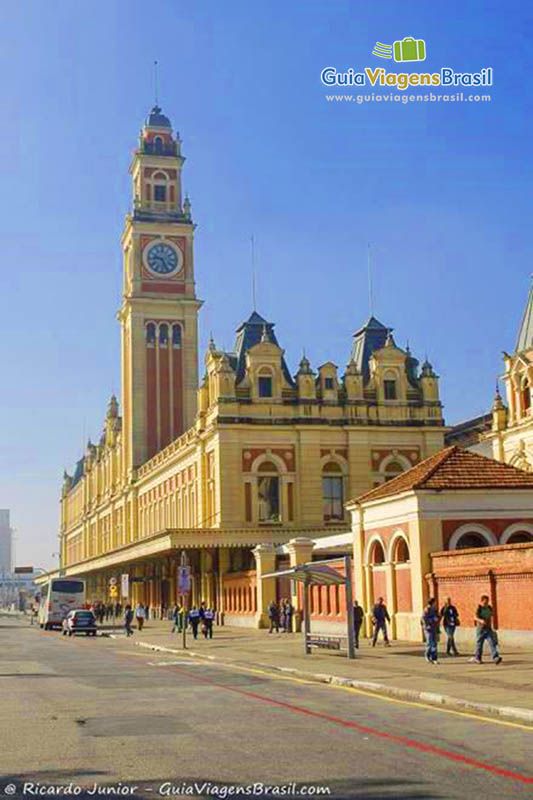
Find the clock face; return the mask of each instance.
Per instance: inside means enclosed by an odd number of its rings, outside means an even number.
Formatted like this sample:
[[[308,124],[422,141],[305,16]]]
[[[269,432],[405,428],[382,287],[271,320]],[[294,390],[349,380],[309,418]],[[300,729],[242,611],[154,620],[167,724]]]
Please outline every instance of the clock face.
[[[161,275],[167,275],[174,272],[181,266],[177,251],[171,245],[164,243],[158,243],[153,245],[148,249],[146,257],[146,262],[150,269],[154,272]]]

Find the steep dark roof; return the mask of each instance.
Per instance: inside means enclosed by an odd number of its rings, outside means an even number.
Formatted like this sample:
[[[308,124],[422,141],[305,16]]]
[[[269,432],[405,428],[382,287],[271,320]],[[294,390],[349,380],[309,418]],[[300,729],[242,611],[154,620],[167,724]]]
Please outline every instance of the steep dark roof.
[[[147,127],[166,127],[171,128],[171,123],[167,116],[162,113],[162,109],[157,105],[154,105],[146,119],[145,123]]]
[[[516,351],[519,352],[533,348],[533,285],[529,291],[526,306],[518,335],[516,347]]]
[[[488,458],[456,446],[443,449],[391,480],[365,493],[357,498],[358,503],[381,499],[415,489],[443,490],[474,489],[527,489],[533,492],[533,474],[524,471],[508,464]]]
[[[84,459],[83,457],[78,461],[77,461],[74,473],[72,482],[72,486],[74,486],[80,481],[84,474]]]
[[[358,369],[363,375],[365,383],[369,380],[369,360],[373,352],[384,347],[388,335],[392,330],[378,321],[375,317],[371,316],[362,328],[357,331],[354,335],[354,341],[350,357],[350,361],[354,361]]]
[[[247,321],[243,322],[236,331],[236,338],[234,348],[234,354],[230,358],[230,362],[237,373],[236,380],[237,385],[245,377],[246,358],[246,352],[261,342],[265,330],[268,340],[279,347],[278,341],[274,332],[274,324],[267,321],[261,315],[254,311]],[[285,378],[292,387],[294,383],[287,367],[284,357],[282,357],[282,368]]]

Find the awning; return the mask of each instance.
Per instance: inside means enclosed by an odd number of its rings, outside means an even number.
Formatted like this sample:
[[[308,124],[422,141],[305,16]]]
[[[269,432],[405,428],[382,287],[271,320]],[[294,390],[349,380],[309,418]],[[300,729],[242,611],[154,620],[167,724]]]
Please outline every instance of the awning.
[[[325,564],[315,563],[311,562],[298,565],[294,567],[273,573],[269,573],[261,576],[262,579],[269,578],[288,578],[292,580],[323,585],[342,585],[346,583],[346,577]]]

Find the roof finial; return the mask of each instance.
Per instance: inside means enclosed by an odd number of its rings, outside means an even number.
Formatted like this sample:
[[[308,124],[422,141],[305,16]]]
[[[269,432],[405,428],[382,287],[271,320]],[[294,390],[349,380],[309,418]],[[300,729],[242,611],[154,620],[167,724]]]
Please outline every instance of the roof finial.
[[[255,245],[254,236],[252,233],[251,240],[251,256],[252,278],[252,291],[253,311],[256,312],[256,285],[255,262]]]
[[[155,102],[155,106],[158,106],[158,61],[154,59],[154,90]]]
[[[270,341],[268,334],[267,324],[265,324],[264,323],[262,332],[261,343],[268,342]]]
[[[372,244],[368,243],[367,248],[367,256],[368,278],[369,304],[369,308],[370,316],[372,317],[374,313],[373,304],[373,295],[372,276],[371,253],[371,245]]]

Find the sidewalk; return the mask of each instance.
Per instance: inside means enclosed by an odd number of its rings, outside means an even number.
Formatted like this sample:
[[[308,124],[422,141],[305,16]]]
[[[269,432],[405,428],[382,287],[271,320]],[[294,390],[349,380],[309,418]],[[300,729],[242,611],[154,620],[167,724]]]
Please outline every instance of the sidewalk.
[[[439,666],[433,666],[424,661],[422,645],[395,641],[389,649],[380,644],[372,649],[368,639],[362,639],[355,661],[349,661],[343,653],[313,649],[312,655],[305,656],[302,634],[269,634],[264,630],[230,627],[215,627],[213,640],[205,640],[202,635],[195,641],[187,630],[187,655],[252,668],[286,672],[311,680],[328,683],[340,683],[380,694],[488,716],[496,716],[533,725],[533,652],[516,648],[502,652],[504,662],[497,667],[488,658],[482,666],[468,662],[471,654],[455,658],[442,657]],[[141,633],[137,631],[127,642],[132,646],[140,646],[183,654],[181,634],[170,634],[172,622],[149,621]]]

